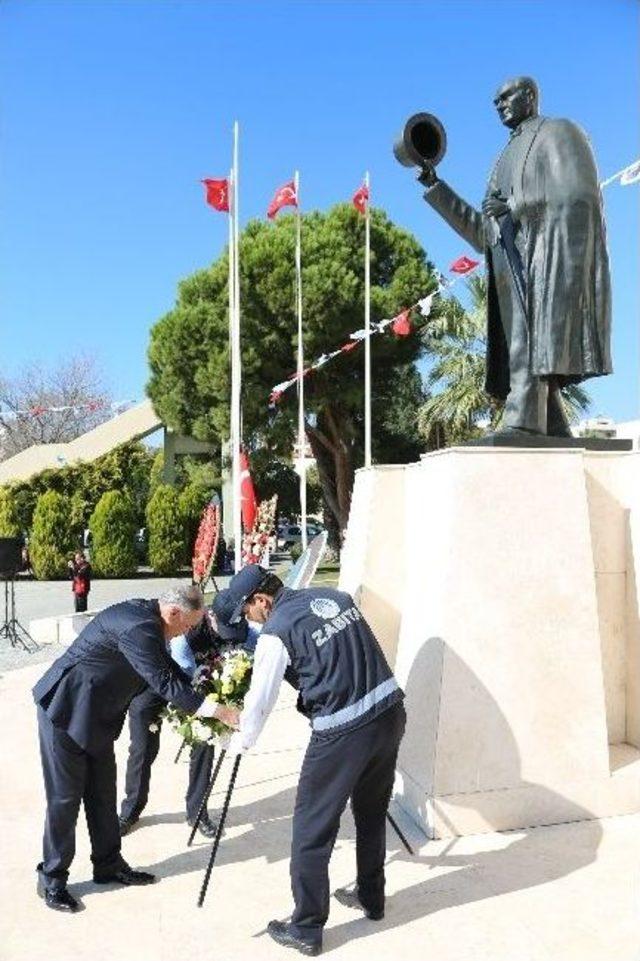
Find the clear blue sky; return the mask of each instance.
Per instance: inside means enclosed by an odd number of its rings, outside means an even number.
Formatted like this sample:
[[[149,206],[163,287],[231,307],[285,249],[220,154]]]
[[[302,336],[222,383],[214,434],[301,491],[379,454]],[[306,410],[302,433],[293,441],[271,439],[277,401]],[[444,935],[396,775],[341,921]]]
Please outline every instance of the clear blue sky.
[[[406,2],[162,2],[158,0],[5,0],[0,5],[1,169],[1,370],[8,374],[31,358],[50,361],[80,349],[97,355],[115,398],[142,398],[149,327],[173,304],[178,280],[216,257],[226,241],[226,219],[204,206],[199,178],[226,174],[230,161],[230,131],[234,118],[241,122],[241,219],[263,215],[273,190],[300,168],[303,208],[324,208],[351,196],[365,169],[371,170],[373,198],[397,222],[415,233],[441,269],[469,249],[423,202],[412,175],[393,160],[391,143],[407,115],[423,108],[437,114],[448,129],[449,149],[440,171],[469,201],[480,202],[490,164],[506,138],[490,102],[497,84],[513,74],[532,74],[541,85],[543,113],[575,119],[589,132],[603,178],[637,158],[638,10],[636,0],[573,0]],[[594,411],[625,419],[638,416],[640,358],[638,264],[638,185],[608,188],[605,195],[614,290],[614,376],[590,383]]]

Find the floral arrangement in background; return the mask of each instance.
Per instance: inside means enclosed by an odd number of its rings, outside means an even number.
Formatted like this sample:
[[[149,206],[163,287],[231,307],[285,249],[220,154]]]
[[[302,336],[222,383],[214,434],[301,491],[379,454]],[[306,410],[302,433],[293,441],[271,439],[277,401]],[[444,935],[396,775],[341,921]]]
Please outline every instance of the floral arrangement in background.
[[[220,498],[215,493],[205,508],[202,514],[194,547],[192,562],[193,579],[196,584],[203,585],[208,578],[216,556],[220,533],[221,514],[220,507]]]
[[[208,699],[226,706],[242,709],[245,697],[250,685],[252,666],[252,657],[241,649],[232,649],[219,654],[209,656],[197,669],[192,682],[193,689]],[[173,705],[167,705],[161,716],[166,718],[172,729],[190,745],[203,743],[214,744],[219,738],[228,736],[231,732],[230,728],[215,718],[203,718],[190,715]]]
[[[252,530],[244,534],[242,548],[242,559],[243,565],[256,563],[261,564],[268,563],[268,557],[269,541],[275,528],[277,501],[277,494],[269,499],[260,503]]]

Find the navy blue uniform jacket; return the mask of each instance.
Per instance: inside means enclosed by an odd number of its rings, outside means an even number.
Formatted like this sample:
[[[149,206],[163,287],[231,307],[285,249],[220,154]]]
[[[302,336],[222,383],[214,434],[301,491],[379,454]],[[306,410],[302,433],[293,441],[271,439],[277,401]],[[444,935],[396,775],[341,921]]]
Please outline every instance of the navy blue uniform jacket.
[[[147,685],[166,701],[194,714],[204,699],[194,692],[188,679],[167,653],[158,602],[154,600],[131,600],[105,608],[81,632],[69,649],[53,663],[33,689],[34,700],[41,706],[55,726],[65,731],[79,746],[93,756],[108,750],[120,733],[131,699]]]

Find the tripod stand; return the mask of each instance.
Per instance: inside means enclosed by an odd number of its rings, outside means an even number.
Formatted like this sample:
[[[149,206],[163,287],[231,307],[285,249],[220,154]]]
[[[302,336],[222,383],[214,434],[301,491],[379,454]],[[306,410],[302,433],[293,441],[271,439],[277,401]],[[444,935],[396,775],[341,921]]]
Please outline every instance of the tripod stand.
[[[39,646],[16,617],[15,604],[15,585],[13,577],[4,576],[4,621],[0,629],[0,636],[9,639],[12,647],[20,646],[29,653],[39,650]]]

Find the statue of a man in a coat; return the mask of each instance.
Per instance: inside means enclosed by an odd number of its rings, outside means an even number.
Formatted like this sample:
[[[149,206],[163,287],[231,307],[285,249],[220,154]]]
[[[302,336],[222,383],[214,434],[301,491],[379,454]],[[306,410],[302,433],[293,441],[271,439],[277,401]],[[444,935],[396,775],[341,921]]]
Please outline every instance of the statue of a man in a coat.
[[[426,186],[425,199],[468,243],[485,256],[488,284],[488,338],[485,387],[492,396],[506,400],[503,428],[506,432],[571,436],[560,392],[560,387],[611,372],[610,339],[611,315],[610,277],[600,189],[594,158],[585,133],[572,121],[538,116],[538,87],[532,78],[521,77],[505,82],[493,99],[502,123],[511,130],[510,139],[494,165],[481,213],[465,202],[427,165],[418,179]]]

